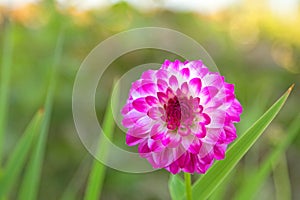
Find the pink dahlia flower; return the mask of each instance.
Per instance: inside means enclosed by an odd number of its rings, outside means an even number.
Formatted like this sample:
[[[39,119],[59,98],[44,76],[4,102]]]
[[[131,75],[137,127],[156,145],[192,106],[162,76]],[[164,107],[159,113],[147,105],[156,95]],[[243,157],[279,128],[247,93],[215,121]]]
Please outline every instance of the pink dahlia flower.
[[[225,82],[223,76],[216,72],[210,72],[208,68],[200,60],[196,61],[187,61],[183,63],[177,60],[173,62],[166,60],[159,70],[149,70],[144,72],[139,80],[133,82],[126,105],[122,108],[122,114],[124,117],[122,123],[128,130],[126,136],[126,142],[128,146],[138,145],[138,150],[141,156],[145,158],[151,163],[154,168],[165,168],[173,174],[179,173],[181,170],[190,173],[205,173],[212,164],[215,158],[216,160],[224,159],[227,145],[237,137],[234,122],[239,122],[242,109],[241,105],[234,95],[234,85]]]

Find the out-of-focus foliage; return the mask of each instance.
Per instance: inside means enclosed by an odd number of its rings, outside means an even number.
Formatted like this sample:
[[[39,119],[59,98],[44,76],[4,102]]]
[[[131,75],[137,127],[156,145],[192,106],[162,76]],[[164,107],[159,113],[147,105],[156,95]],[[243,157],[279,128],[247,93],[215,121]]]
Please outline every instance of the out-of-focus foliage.
[[[11,20],[14,24],[12,32],[13,44],[13,56],[11,74],[8,122],[5,137],[5,154],[7,158],[28,121],[34,112],[44,104],[57,39],[62,27],[65,33],[63,51],[58,68],[57,86],[55,91],[53,113],[42,172],[42,177],[39,194],[40,199],[56,199],[60,197],[69,183],[87,152],[78,138],[73,122],[71,104],[73,82],[77,71],[82,61],[97,44],[115,33],[133,28],[149,26],[157,26],[171,28],[186,34],[198,41],[209,53],[216,63],[221,73],[225,76],[227,81],[235,84],[237,96],[244,107],[242,121],[238,126],[238,133],[245,131],[284,90],[292,83],[296,84],[294,91],[287,103],[285,108],[271,125],[263,137],[247,155],[234,173],[235,179],[226,190],[227,198],[233,194],[249,171],[256,169],[263,160],[266,153],[272,150],[272,143],[284,135],[289,123],[299,111],[300,92],[299,88],[300,80],[300,14],[285,17],[275,15],[266,7],[259,4],[246,1],[230,8],[210,15],[187,12],[178,12],[160,9],[145,11],[140,11],[124,3],[119,3],[107,8],[100,8],[83,12],[76,8],[57,5],[50,1],[42,1],[37,4],[31,4],[15,9],[0,7],[0,57],[2,61],[3,49],[3,34],[7,20]],[[160,171],[149,174],[126,174],[108,168],[102,194],[103,199],[169,199],[167,182],[169,175],[164,171]],[[132,52],[121,57],[111,64],[104,77],[99,83],[97,94],[97,110],[99,121],[102,121],[108,97],[110,93],[112,82],[112,77],[121,75],[135,66],[146,63],[153,62],[161,63],[166,59],[174,59],[178,56],[165,52],[150,49]],[[297,189],[300,185],[300,163],[299,159],[300,145],[300,137],[289,148],[287,155],[291,184],[292,193],[294,200],[300,198]],[[268,179],[259,195],[263,198],[273,199],[275,194],[272,180]],[[118,129],[114,134],[114,142],[124,148],[125,135]],[[79,180],[81,184],[78,199],[82,199],[87,176],[85,172]],[[90,155],[88,161],[93,160]]]

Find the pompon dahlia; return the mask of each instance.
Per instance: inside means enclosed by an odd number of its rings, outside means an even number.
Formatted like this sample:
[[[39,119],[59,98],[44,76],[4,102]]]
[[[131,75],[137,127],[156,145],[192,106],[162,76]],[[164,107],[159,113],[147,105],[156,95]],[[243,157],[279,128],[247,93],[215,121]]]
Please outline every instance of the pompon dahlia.
[[[159,70],[148,70],[144,72],[139,80],[133,82],[126,105],[122,109],[123,118],[122,123],[128,130],[126,136],[126,142],[128,146],[138,145],[138,150],[141,156],[145,158],[151,163],[154,168],[164,168],[174,174],[179,173],[181,170],[189,173],[205,173],[212,164],[215,158],[216,160],[224,159],[227,145],[237,137],[234,122],[239,122],[242,109],[241,105],[234,95],[234,85],[225,82],[223,76],[216,72],[210,72],[208,68],[200,60],[196,61],[187,61],[183,63],[177,60],[173,62],[166,60]]]

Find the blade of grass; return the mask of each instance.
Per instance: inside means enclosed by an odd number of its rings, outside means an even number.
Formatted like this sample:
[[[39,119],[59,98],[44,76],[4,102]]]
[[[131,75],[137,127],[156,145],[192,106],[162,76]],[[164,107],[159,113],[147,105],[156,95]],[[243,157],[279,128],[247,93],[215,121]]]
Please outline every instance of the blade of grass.
[[[6,122],[6,120],[8,109],[9,85],[10,81],[11,71],[12,58],[13,52],[13,26],[12,22],[9,21],[8,16],[5,20],[4,32],[3,51],[2,63],[0,83],[0,163],[1,165],[3,147],[4,141],[4,137]]]
[[[268,84],[263,84],[262,87],[257,90],[257,94],[255,98],[251,97],[250,101],[248,101],[248,105],[244,105],[247,107],[251,107],[251,109],[245,110],[241,119],[244,123],[239,123],[237,127],[237,131],[241,133],[245,132],[256,120],[256,119],[260,117],[268,107],[268,103],[270,99],[272,92]],[[250,174],[257,170],[259,166],[259,158],[258,154],[261,150],[263,144],[259,141],[255,144],[255,148],[251,148],[243,158],[242,164],[241,162],[238,169],[241,170],[240,175],[233,179],[235,183],[235,187],[232,187],[232,184],[226,185],[232,188],[239,187],[244,184],[245,180],[247,183],[247,177],[251,176]],[[210,196],[215,196],[216,191]],[[217,190],[218,190],[223,186],[219,186]],[[214,198],[217,199],[224,199],[222,198]],[[225,180],[222,185],[226,182]]]
[[[276,163],[279,159],[282,154],[297,135],[299,133],[300,125],[299,120],[300,122],[300,115],[298,115],[290,126],[287,132],[288,134],[268,156],[263,163],[259,169],[253,176],[249,177],[247,182],[238,190],[238,192],[235,197],[236,200],[241,199],[251,199],[260,187],[269,174],[271,173],[272,169],[272,163]]]
[[[271,90],[266,87],[269,87],[268,83],[267,85],[263,84],[263,86],[257,91],[257,95],[256,97],[248,107],[251,107],[251,109],[247,109],[248,113],[244,113],[244,117],[243,123],[239,123],[238,125],[240,125],[244,127],[243,132],[247,130],[256,120],[258,118],[262,115],[264,110],[268,108],[268,102],[271,96]],[[256,155],[259,153],[261,146],[260,144],[256,144],[256,148],[252,148],[248,151],[243,160],[243,176],[248,176],[252,171],[256,170],[258,165],[259,165],[259,157]]]
[[[100,199],[101,193],[102,188],[105,175],[106,166],[101,163],[96,159],[94,159],[91,172],[89,176],[88,182],[86,190],[84,199],[87,200],[96,200]],[[105,115],[103,122],[103,132],[106,136],[107,138],[111,140],[113,136],[114,126],[115,125],[114,120],[112,113],[111,105],[108,105],[106,110]],[[100,140],[98,147],[98,155],[107,155],[107,143],[103,142],[104,141],[101,137],[106,137],[102,135],[101,134]],[[111,100],[112,94],[109,99],[108,103],[110,103],[112,99]],[[114,102],[115,105],[118,102]]]
[[[289,176],[287,160],[285,154],[282,154],[279,158],[279,163],[276,162],[276,160],[273,164],[273,176],[276,193],[276,198],[277,200],[284,199],[292,199],[291,190],[291,186]]]
[[[58,37],[56,46],[54,54],[53,66],[51,71],[51,75],[48,88],[45,105],[45,117],[43,121],[42,126],[41,133],[31,158],[28,165],[20,190],[19,197],[17,197],[21,200],[25,200],[29,199],[33,200],[37,198],[38,186],[39,184],[42,165],[46,144],[50,122],[53,103],[54,94],[56,85],[57,69],[61,57],[63,45],[63,28]]]
[[[34,138],[38,136],[38,134],[37,134],[40,130],[42,120],[44,115],[44,111],[40,109],[36,114],[27,127],[24,133],[18,142],[12,153],[11,153],[7,162],[4,169],[3,176],[1,176],[0,181],[0,199],[7,195],[15,182],[25,164],[26,159],[29,153],[29,151],[32,146],[32,145]]]
[[[226,199],[225,196],[229,189],[232,189],[229,187],[235,187],[237,185],[236,180],[237,182],[235,175],[239,172],[233,171],[231,171],[231,172],[224,180],[216,189],[209,198],[209,200],[215,200]]]
[[[285,94],[276,101],[252,126],[240,137],[237,140],[228,150],[226,154],[226,158],[221,161],[217,161],[206,174],[193,185],[193,199],[207,199],[212,193],[223,181],[233,169],[239,161],[246,153],[260,136],[275,117],[283,106],[293,87],[292,85]]]
[[[181,177],[178,175],[172,175],[172,173],[169,179],[169,189],[171,197],[172,200],[182,200],[185,195],[185,184]]]
[[[90,163],[88,158],[90,158],[90,156],[86,155],[76,172],[72,179],[66,188],[62,195],[61,200],[75,200],[78,195],[80,188],[82,188],[88,175],[89,170],[88,170]]]

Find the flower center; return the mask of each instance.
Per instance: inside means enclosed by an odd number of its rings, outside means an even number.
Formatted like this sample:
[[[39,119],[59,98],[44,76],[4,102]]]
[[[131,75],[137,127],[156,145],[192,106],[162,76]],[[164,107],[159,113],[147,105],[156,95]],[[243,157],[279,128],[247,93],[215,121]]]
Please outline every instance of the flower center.
[[[180,104],[177,97],[176,96],[174,97],[169,99],[167,104],[164,104],[164,108],[166,113],[166,116],[167,128],[173,130],[177,129],[180,125],[181,117],[181,109]]]

